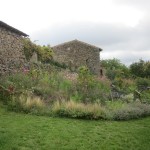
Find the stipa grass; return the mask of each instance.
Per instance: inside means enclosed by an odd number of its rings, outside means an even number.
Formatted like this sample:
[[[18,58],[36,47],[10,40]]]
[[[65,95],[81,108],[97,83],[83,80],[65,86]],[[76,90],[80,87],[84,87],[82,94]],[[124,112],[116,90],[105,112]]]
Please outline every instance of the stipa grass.
[[[59,102],[58,101],[54,103],[52,110],[54,113],[55,114],[62,117],[78,118],[85,119],[100,119],[104,118],[105,114],[106,111],[104,107],[103,107],[99,104],[90,104],[78,103],[71,100],[72,101],[64,102],[61,103]]]
[[[35,96],[37,97],[31,97],[33,96],[24,97],[22,94],[19,99],[20,99],[20,101],[21,105],[27,107],[25,108],[30,109],[34,107],[39,108],[43,108],[45,106],[44,102],[40,99],[42,98]]]
[[[18,97],[14,97],[9,101],[8,106],[9,109],[12,110],[21,112],[30,113],[35,111],[39,113],[45,108],[45,104],[40,97],[30,95],[26,95],[22,94],[23,95],[19,95],[21,96],[17,98]]]

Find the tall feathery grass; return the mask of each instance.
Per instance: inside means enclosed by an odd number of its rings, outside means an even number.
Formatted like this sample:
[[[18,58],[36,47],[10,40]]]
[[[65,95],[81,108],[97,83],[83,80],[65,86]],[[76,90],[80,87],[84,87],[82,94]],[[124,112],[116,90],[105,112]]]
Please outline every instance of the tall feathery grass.
[[[74,101],[71,100],[66,102],[65,101],[60,103],[61,102],[56,101],[53,106],[52,109],[53,112],[59,116],[66,117],[74,118],[78,118],[95,119],[99,119],[104,117],[106,112],[105,108],[103,107],[99,104],[90,104],[78,103]]]
[[[36,96],[28,95],[21,94],[19,97],[14,97],[9,101],[8,106],[10,107],[7,107],[11,110],[22,112],[31,113],[36,111],[37,112],[41,112],[39,111],[43,112],[41,111],[45,108],[45,104],[41,98]]]

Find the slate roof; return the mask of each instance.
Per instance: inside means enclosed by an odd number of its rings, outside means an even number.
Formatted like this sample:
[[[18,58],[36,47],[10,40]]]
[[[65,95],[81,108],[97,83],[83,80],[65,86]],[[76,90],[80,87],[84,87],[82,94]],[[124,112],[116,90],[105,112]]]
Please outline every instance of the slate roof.
[[[102,49],[96,46],[83,42],[76,39],[68,42],[64,42],[64,43],[53,46],[52,48],[54,48],[66,45],[66,44],[75,43],[75,42],[83,44],[91,47],[95,49],[99,49],[97,50],[102,51]]]
[[[1,21],[0,22],[0,27],[6,28],[6,29],[18,34],[18,35],[27,37],[28,35],[17,29]]]

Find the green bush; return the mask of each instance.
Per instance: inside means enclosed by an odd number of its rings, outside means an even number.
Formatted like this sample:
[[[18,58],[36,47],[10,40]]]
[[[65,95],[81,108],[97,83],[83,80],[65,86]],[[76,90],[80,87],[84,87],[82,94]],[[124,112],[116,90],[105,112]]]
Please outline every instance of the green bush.
[[[125,102],[130,103],[134,101],[134,94],[130,93],[130,94],[125,95],[121,97],[121,100]]]
[[[106,109],[108,109],[112,111],[114,111],[122,108],[126,106],[127,104],[128,103],[124,103],[122,100],[118,100],[116,101],[106,101],[105,105]]]
[[[6,91],[6,90],[0,89],[0,101],[2,101],[3,102],[3,104],[8,104],[8,102],[12,99],[12,94],[10,93],[10,91]],[[8,89],[7,90],[8,90]]]
[[[49,63],[57,67],[63,68],[64,69],[68,68],[66,64],[64,63],[60,63],[52,59]]]
[[[128,120],[138,118],[142,115],[142,110],[138,108],[131,107],[127,108],[129,107],[125,108],[119,110],[114,113],[114,120]]]
[[[141,90],[146,87],[150,87],[150,79],[144,78],[137,78],[136,81],[136,85],[139,90]]]
[[[27,60],[29,61],[33,54],[33,52],[36,52],[38,55],[38,61],[40,61],[44,63],[50,62],[52,60],[53,56],[54,55],[52,50],[49,45],[45,46],[36,45],[36,44],[30,41],[30,39],[23,39],[24,53],[26,57]]]
[[[128,79],[124,79],[119,77],[120,78],[115,78],[112,82],[112,83],[115,87],[116,91],[117,91],[125,95],[132,93],[133,93],[133,92],[136,88],[135,81],[133,80]]]
[[[114,59],[109,59],[103,60],[101,61],[101,65],[104,69],[105,67],[105,73],[106,71],[105,75],[111,80],[114,80],[117,76],[117,78],[119,77],[124,78],[128,78],[130,75],[128,67],[127,67],[123,64],[120,62],[120,60],[113,58]]]
[[[75,98],[81,98],[76,100],[83,102],[84,103],[93,103],[95,102],[104,103],[107,98],[109,97],[110,91],[109,81],[105,80],[106,81],[99,80],[89,72],[88,68],[84,66],[83,66],[79,68],[78,78],[77,80],[76,89]]]
[[[136,77],[146,78],[150,78],[150,61],[145,61],[141,59],[139,61],[131,64],[130,67],[130,71],[132,74],[133,75]]]
[[[32,88],[37,85],[37,80],[35,80],[30,76],[24,73],[20,73],[22,72],[19,73],[10,75],[1,77],[0,81],[0,85],[4,88],[0,90],[0,95],[1,101],[2,99],[5,104],[6,104],[12,100],[14,96],[16,97],[23,93],[25,93],[27,91],[32,91]]]
[[[142,117],[149,116],[150,114],[150,105],[147,105],[139,103],[135,103],[127,105],[126,106],[120,109],[114,111],[114,117],[113,115],[114,120],[127,120],[134,119]]]
[[[144,78],[138,78],[137,77],[136,82],[137,89],[139,93],[139,97],[141,101],[142,102],[146,103],[150,103],[150,89],[147,88],[150,87],[150,79]]]

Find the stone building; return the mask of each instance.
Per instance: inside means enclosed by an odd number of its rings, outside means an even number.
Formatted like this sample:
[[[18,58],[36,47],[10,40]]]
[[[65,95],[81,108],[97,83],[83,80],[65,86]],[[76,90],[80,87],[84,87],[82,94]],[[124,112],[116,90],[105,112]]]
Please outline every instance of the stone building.
[[[16,29],[1,21],[0,22],[0,74],[2,74],[6,72],[10,72],[13,71],[14,67],[21,64],[25,61],[25,56],[23,50],[23,46],[22,39],[23,37],[27,37],[28,35]]]
[[[101,75],[102,71],[100,67],[100,53],[102,50],[101,48],[94,46],[90,44],[85,43],[78,40],[74,40],[61,44],[57,45],[53,47],[52,48],[54,52],[54,60],[60,62],[58,63],[63,63],[70,67],[72,70],[76,70],[78,67],[83,66],[87,66],[91,72],[97,75]]]

